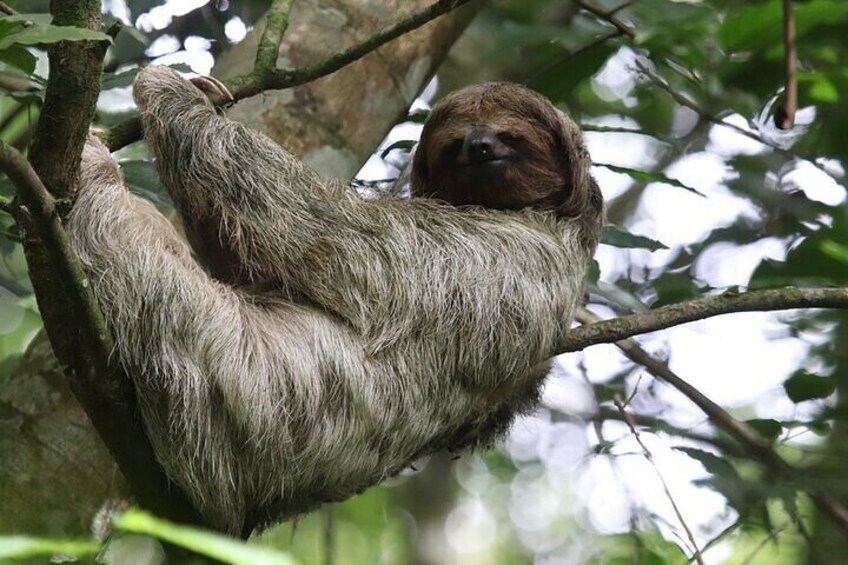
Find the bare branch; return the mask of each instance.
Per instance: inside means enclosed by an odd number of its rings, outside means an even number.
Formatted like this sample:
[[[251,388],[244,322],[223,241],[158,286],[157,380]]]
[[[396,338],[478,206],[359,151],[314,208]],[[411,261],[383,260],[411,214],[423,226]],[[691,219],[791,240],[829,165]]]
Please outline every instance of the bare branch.
[[[783,26],[785,57],[785,66],[786,80],[785,103],[773,117],[778,128],[786,130],[794,126],[798,102],[797,93],[796,60],[796,39],[795,24],[792,5],[792,0],[783,0]]]
[[[612,343],[622,339],[667,328],[686,323],[728,313],[759,311],[775,311],[802,308],[848,308],[848,288],[803,288],[788,287],[784,288],[743,292],[728,291],[716,296],[710,296],[666,306],[650,311],[595,323],[572,330],[566,338],[560,353],[575,351],[601,343]]]
[[[42,182],[55,197],[62,198],[70,195],[77,178],[82,150],[95,109],[102,72],[102,61],[107,45],[86,41],[53,43],[48,48],[50,71],[40,117],[35,132],[29,159]],[[96,0],[54,0],[50,5],[54,25],[79,27],[100,31],[100,2]]]

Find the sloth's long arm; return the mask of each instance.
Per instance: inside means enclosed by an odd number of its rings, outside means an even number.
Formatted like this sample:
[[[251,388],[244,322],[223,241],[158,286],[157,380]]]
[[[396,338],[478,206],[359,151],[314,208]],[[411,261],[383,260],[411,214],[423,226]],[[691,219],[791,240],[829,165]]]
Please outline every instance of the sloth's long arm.
[[[511,335],[530,332],[542,338],[545,348],[566,329],[574,301],[580,296],[589,250],[582,248],[577,222],[555,222],[543,216],[461,211],[422,199],[412,201],[384,200],[365,203],[340,185],[328,182],[268,138],[218,115],[198,88],[165,67],[148,67],[139,74],[134,91],[148,142],[157,160],[158,168],[190,230],[202,233],[199,254],[208,253],[206,246],[219,244],[230,267],[223,274],[239,282],[269,283],[293,296],[303,297],[347,321],[375,340],[376,348],[422,326],[431,332],[460,331],[466,340],[477,336],[483,343],[497,337],[493,323]],[[543,352],[534,350],[530,356],[538,361]]]

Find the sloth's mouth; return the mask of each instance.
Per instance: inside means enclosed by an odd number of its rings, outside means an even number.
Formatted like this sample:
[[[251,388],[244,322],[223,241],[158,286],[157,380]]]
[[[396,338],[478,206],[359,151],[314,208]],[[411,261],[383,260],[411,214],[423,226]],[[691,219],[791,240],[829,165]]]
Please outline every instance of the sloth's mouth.
[[[508,157],[500,155],[497,155],[493,153],[484,157],[479,157],[473,160],[464,163],[460,163],[460,165],[466,168],[485,167],[502,164],[508,162]]]

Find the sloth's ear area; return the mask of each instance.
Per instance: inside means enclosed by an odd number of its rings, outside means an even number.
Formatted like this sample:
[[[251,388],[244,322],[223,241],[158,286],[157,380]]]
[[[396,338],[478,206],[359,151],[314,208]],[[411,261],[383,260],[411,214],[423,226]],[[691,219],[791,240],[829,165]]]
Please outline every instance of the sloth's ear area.
[[[586,214],[597,217],[601,215],[603,210],[602,199],[599,187],[591,174],[592,163],[579,126],[563,112],[556,110],[559,123],[551,124],[555,134],[559,153],[562,157],[562,166],[566,185],[563,190],[568,196],[557,208],[557,212],[560,217],[577,217]]]

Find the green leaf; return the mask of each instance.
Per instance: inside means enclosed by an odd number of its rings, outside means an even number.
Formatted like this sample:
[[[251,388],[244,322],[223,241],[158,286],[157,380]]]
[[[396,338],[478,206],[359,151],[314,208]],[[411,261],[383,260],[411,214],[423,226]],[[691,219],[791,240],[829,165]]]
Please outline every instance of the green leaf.
[[[96,542],[84,540],[66,540],[39,538],[24,536],[2,536],[0,540],[0,560],[33,558],[39,556],[64,555],[79,557],[91,556],[99,551],[100,545]]]
[[[661,249],[668,249],[668,247],[657,241],[647,237],[638,235],[612,225],[607,225],[605,228],[601,238],[601,242],[610,245],[621,248],[639,248],[654,251]]]
[[[783,385],[788,397],[795,403],[803,402],[807,400],[828,398],[835,391],[836,383],[832,377],[823,377],[800,370],[791,376]]]
[[[715,476],[733,479],[738,479],[739,475],[732,465],[725,459],[714,454],[703,450],[689,447],[678,447],[673,448],[683,453],[694,459],[702,464],[707,472]]]
[[[13,23],[28,27],[33,25],[40,26],[49,26],[52,20],[52,15],[47,13],[19,13],[12,15],[4,15],[1,21]]]
[[[830,239],[826,239],[821,242],[820,247],[823,254],[831,258],[846,264],[848,264],[848,246],[834,241]]]
[[[102,32],[68,26],[46,26],[35,25],[7,35],[0,40],[0,50],[5,49],[13,45],[36,45],[53,43],[64,40],[73,41],[89,40],[94,41],[112,41],[110,36]]]
[[[136,62],[141,59],[150,43],[149,39],[142,31],[130,26],[123,26],[115,37],[111,53],[119,63],[123,64]]]
[[[114,526],[123,531],[148,535],[199,554],[233,565],[284,565],[296,563],[288,554],[248,544],[240,540],[196,528],[176,524],[160,519],[140,510],[131,509],[114,518]]]
[[[627,167],[605,163],[594,163],[594,165],[604,167],[614,172],[625,174],[629,176],[638,182],[646,184],[653,183],[657,183],[668,184],[686,190],[703,197],[704,195],[693,187],[687,185],[676,179],[673,179],[661,173],[652,172],[639,170]]]
[[[756,431],[764,438],[771,442],[777,439],[784,429],[781,423],[772,419],[751,419],[746,421],[747,424]]]
[[[0,61],[14,68],[21,70],[24,74],[29,75],[34,72],[37,62],[37,58],[25,48],[19,45],[14,45],[0,51]]]

